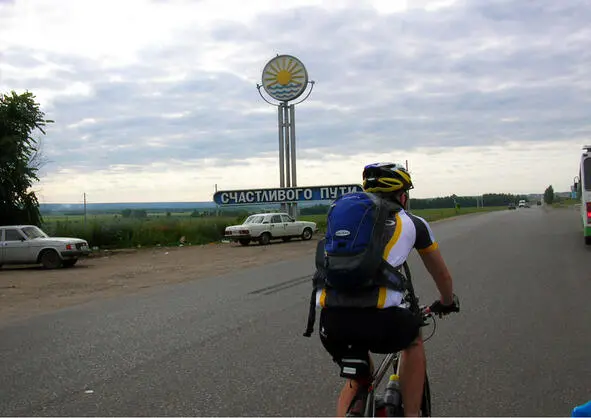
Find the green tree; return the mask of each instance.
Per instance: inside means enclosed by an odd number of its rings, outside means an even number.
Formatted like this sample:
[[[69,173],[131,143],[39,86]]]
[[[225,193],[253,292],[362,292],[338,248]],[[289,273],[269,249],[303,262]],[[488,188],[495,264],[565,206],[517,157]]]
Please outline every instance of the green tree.
[[[552,204],[555,196],[553,188],[552,185],[548,186],[544,192],[544,194],[543,198],[545,203],[548,204]]]
[[[42,163],[40,149],[40,141],[32,136],[36,129],[45,134],[44,127],[53,120],[45,120],[45,113],[40,110],[40,106],[35,100],[35,96],[29,92],[18,94],[12,90],[11,94],[0,94],[0,219],[3,224],[31,224],[40,226],[42,221],[37,196],[32,189],[34,181],[39,181],[38,171]]]

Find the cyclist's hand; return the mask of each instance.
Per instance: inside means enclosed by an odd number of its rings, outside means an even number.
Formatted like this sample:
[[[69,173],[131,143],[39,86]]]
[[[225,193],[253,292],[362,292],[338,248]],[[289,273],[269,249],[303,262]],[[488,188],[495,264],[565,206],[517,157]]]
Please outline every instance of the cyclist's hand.
[[[450,313],[455,312],[459,312],[460,310],[459,298],[453,293],[453,303],[449,305],[445,305],[439,300],[434,302],[430,307],[431,312],[438,315],[440,319],[443,315],[447,315]]]

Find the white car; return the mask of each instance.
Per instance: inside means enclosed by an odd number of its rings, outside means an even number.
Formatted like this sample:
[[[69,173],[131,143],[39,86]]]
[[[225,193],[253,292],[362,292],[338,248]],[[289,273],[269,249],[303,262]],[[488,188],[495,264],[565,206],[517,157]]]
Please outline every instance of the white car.
[[[313,222],[295,220],[286,213],[263,213],[249,216],[241,225],[228,226],[225,230],[225,238],[234,241],[236,241],[243,245],[247,245],[252,241],[256,241],[263,245],[267,245],[272,239],[281,239],[285,241],[298,237],[304,240],[310,240],[314,233],[318,231],[317,224]]]
[[[12,264],[41,264],[46,268],[71,267],[78,261],[79,257],[88,255],[90,252],[88,242],[82,239],[74,238],[50,237],[39,228],[33,225],[16,225],[14,226],[0,226],[0,266]]]

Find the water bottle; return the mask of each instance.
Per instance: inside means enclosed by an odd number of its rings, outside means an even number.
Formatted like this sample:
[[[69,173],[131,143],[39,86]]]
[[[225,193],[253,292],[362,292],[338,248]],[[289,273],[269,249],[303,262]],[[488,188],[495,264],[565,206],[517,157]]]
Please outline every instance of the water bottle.
[[[402,408],[402,400],[399,382],[399,376],[396,374],[391,374],[386,389],[385,393],[384,400],[386,407],[389,411],[388,416],[397,416],[401,414]]]
[[[581,405],[574,408],[572,412],[572,417],[591,417],[591,401],[589,401],[585,404]]]
[[[387,407],[382,396],[379,394],[375,394],[374,400],[375,406],[375,417],[389,417]]]

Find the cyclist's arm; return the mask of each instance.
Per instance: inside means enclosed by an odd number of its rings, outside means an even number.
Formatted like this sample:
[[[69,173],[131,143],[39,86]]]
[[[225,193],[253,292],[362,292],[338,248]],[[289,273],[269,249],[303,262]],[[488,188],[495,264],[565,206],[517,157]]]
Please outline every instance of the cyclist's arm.
[[[433,278],[441,296],[441,302],[445,305],[453,304],[453,288],[452,277],[442,256],[437,242],[428,223],[422,218],[415,215],[411,215],[416,229],[416,235],[415,246],[427,270]]]
[[[433,278],[441,296],[441,303],[445,305],[453,304],[453,285],[451,275],[448,269],[439,249],[438,248],[427,252],[418,251],[427,270]]]

